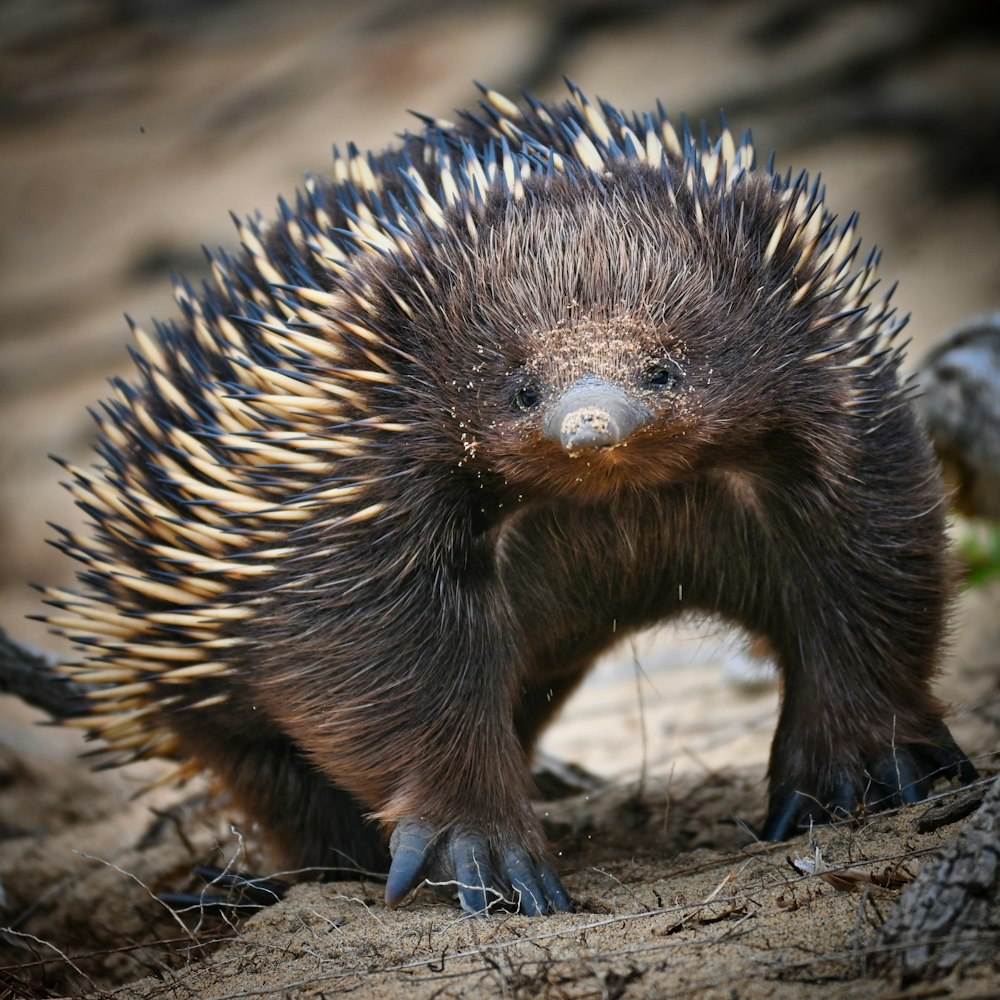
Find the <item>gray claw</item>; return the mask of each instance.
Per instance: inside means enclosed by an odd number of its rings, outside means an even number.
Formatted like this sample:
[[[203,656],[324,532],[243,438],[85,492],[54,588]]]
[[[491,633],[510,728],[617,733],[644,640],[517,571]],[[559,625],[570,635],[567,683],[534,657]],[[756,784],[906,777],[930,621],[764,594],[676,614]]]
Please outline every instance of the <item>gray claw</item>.
[[[771,806],[760,835],[761,839],[767,841],[780,841],[788,839],[796,833],[796,824],[806,798],[800,792],[794,792],[774,801]]]
[[[481,916],[500,904],[514,902],[521,913],[532,916],[556,912],[573,912],[573,903],[552,868],[543,861],[535,861],[523,848],[513,847],[495,856],[488,840],[482,833],[471,830],[452,830],[442,834],[421,819],[404,819],[397,825],[390,842],[392,858],[384,896],[388,905],[396,906],[427,877],[447,885],[456,884],[462,908],[468,913]]]
[[[504,860],[505,867],[509,875],[511,885],[519,911],[529,916],[541,915],[550,912],[545,891],[540,881],[534,864],[523,850],[516,849],[508,852]]]
[[[543,865],[541,873],[542,884],[551,903],[552,909],[557,912],[575,912],[575,908],[571,898],[565,889],[561,881],[549,865]]]
[[[392,860],[386,883],[385,898],[387,905],[396,906],[421,882],[427,863],[434,836],[431,828],[417,820],[406,819],[400,822],[393,832],[390,842]]]
[[[875,777],[888,793],[887,801],[894,806],[916,803],[926,798],[929,783],[914,758],[912,753],[903,749],[886,758],[876,772]]]
[[[496,882],[490,862],[490,851],[487,841],[481,836],[466,833],[457,835],[453,840],[451,850],[456,881],[458,885],[459,897],[464,910],[469,913],[483,915],[503,896],[494,886]]]
[[[811,796],[796,790],[773,796],[761,836],[765,840],[788,839],[811,821],[824,822],[850,815],[861,801],[873,811],[893,806],[913,804],[926,798],[935,777],[942,774],[968,782],[977,777],[975,768],[954,742],[946,727],[941,723],[934,743],[900,746],[871,765],[868,783],[862,782],[862,775],[844,771],[819,784]]]

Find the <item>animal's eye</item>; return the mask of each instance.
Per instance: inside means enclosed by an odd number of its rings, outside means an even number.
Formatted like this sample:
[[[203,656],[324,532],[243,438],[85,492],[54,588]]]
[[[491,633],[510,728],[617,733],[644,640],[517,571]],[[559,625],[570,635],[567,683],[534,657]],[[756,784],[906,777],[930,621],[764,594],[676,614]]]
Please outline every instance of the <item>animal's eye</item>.
[[[681,376],[680,370],[675,363],[668,359],[651,367],[646,374],[647,384],[658,389],[670,389],[676,387],[680,380]]]
[[[513,404],[518,410],[527,411],[537,406],[540,400],[540,394],[536,388],[530,385],[526,385],[517,390],[513,397]]]

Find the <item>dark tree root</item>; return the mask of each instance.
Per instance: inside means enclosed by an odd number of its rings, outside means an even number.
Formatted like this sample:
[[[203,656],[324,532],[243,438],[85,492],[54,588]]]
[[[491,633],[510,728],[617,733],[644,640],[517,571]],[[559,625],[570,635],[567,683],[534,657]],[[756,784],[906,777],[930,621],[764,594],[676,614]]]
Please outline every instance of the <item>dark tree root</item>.
[[[463,910],[471,914],[484,915],[494,909],[513,909],[530,916],[573,911],[572,901],[548,861],[535,859],[521,847],[509,847],[501,851],[492,848],[484,833],[469,829],[453,830],[440,833],[422,819],[403,819],[396,828],[391,839],[392,862],[386,885],[386,903],[395,907],[423,881],[456,885]]]
[[[85,715],[88,710],[87,695],[91,689],[87,686],[76,683],[58,672],[59,658],[54,654],[28,646],[14,640],[0,627],[0,693],[15,695],[27,704],[44,711],[53,719],[58,720]]]
[[[768,814],[761,833],[761,839],[771,841],[785,840],[816,824],[828,823],[848,818],[860,811],[876,812],[925,800],[936,778],[945,777],[967,784],[979,777],[975,767],[957,746],[943,725],[944,734],[939,734],[937,744],[912,744],[899,747],[873,762],[867,770],[859,771],[839,770],[814,786],[772,791]]]

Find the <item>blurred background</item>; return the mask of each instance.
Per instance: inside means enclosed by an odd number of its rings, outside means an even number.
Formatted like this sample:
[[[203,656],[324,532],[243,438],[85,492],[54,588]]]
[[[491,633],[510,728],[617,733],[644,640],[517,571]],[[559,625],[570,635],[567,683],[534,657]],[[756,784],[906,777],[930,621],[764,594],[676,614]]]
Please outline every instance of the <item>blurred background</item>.
[[[3,0],[0,10],[0,622],[21,640],[54,646],[41,627],[23,618],[40,609],[28,582],[60,583],[72,577],[70,562],[45,544],[47,519],[71,526],[79,521],[47,453],[85,462],[93,429],[85,410],[104,394],[107,377],[128,370],[125,311],[142,323],[171,313],[170,272],[202,273],[201,245],[235,244],[228,212],[271,214],[277,194],[290,194],[305,172],[327,170],[331,143],[380,148],[414,123],[406,109],[446,116],[477,101],[476,78],[513,95],[524,86],[544,98],[564,100],[563,75],[626,110],[664,106],[716,129],[721,108],[737,133],[752,127],[758,150],[776,149],[778,166],[822,172],[831,208],[842,217],[858,208],[864,240],[883,247],[882,279],[898,282],[897,307],[911,314],[912,360],[959,320],[1000,306],[1000,8],[994,0],[622,0],[492,0],[374,0],[368,2],[237,0]],[[772,703],[761,708],[761,747],[766,747],[774,714]]]

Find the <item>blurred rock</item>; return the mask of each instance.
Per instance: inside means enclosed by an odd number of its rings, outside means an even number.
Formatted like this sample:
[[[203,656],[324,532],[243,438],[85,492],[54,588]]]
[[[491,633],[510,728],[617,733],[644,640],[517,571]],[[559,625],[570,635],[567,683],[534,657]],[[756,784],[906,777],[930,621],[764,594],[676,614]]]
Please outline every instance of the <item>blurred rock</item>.
[[[949,333],[932,349],[919,366],[918,378],[922,394],[915,403],[929,432],[947,475],[956,488],[955,503],[960,511],[969,516],[1000,519],[1000,312],[970,320]]]

